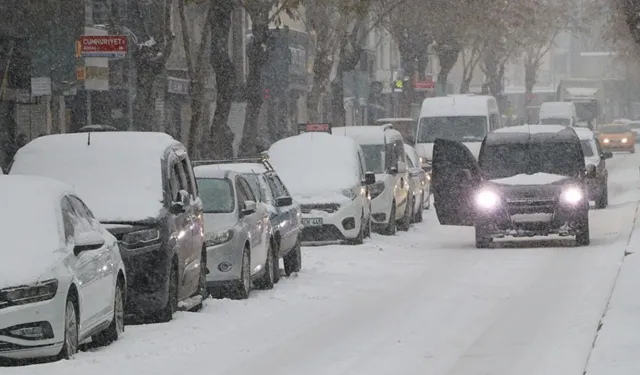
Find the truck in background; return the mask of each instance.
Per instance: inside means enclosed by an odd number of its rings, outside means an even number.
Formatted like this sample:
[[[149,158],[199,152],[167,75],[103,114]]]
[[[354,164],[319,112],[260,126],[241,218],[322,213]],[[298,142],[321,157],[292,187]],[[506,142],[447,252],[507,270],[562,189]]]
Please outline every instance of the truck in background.
[[[605,98],[604,85],[603,80],[593,79],[585,79],[574,78],[570,79],[561,80],[557,92],[557,100],[564,102],[571,102],[575,104],[578,121],[577,126],[586,127],[592,130],[596,130],[599,124],[603,124],[606,120],[603,115],[601,108]]]

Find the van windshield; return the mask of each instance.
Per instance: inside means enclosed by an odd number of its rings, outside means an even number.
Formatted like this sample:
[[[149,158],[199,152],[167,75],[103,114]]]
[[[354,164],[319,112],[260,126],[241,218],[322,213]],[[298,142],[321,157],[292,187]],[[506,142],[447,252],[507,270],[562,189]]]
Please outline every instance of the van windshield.
[[[547,173],[565,176],[577,176],[584,167],[584,159],[581,151],[582,145],[575,143],[563,143],[535,143],[529,144],[513,143],[484,146],[479,157],[479,164],[484,176],[489,179],[505,178],[521,174]]]
[[[551,118],[544,118],[540,120],[540,124],[543,125],[563,125],[567,126],[571,125],[571,120],[568,118],[549,117]]]
[[[417,143],[432,143],[438,138],[467,142],[481,142],[487,134],[487,118],[484,116],[451,116],[449,117],[425,117],[420,120]]]
[[[361,145],[366,166],[366,170],[373,173],[378,174],[384,173],[385,169],[385,145]]]

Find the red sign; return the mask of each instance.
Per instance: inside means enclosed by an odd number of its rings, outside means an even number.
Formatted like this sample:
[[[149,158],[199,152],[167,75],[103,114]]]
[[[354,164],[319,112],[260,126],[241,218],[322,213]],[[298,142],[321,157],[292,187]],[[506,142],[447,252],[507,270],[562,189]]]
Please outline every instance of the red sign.
[[[126,55],[127,51],[127,40],[126,36],[115,36],[111,35],[95,36],[83,35],[80,39],[80,50],[82,57],[122,57]]]
[[[435,88],[435,83],[431,75],[427,75],[423,81],[422,79],[422,81],[418,79],[417,73],[414,77],[414,89],[419,91],[422,90],[431,90]]]
[[[300,124],[298,125],[298,129],[300,133],[313,132],[320,132],[331,133],[331,124],[329,123],[308,123],[304,124]]]

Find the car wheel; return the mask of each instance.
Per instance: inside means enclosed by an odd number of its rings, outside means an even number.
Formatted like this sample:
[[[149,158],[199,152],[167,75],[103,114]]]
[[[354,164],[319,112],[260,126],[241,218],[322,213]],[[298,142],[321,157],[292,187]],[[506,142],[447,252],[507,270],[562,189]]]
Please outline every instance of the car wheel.
[[[300,241],[297,241],[296,246],[283,258],[286,277],[296,272],[300,272],[301,268],[302,261]]]
[[[384,229],[383,234],[385,234],[391,236],[395,235],[397,231],[396,212],[396,205],[395,201],[393,201],[389,217],[389,222]]]
[[[371,226],[371,219],[369,216],[369,218],[366,222],[366,224],[364,236],[366,238],[371,238],[371,231],[372,233]]]
[[[272,244],[270,239],[267,252],[267,256],[264,267],[265,271],[263,275],[257,280],[256,285],[259,289],[268,290],[273,288],[275,283],[274,268],[273,261],[274,263],[274,249]]]
[[[172,265],[169,277],[168,284],[168,290],[167,305],[158,313],[157,320],[159,322],[168,322],[172,320],[174,314],[178,309],[178,275],[177,266],[174,261]]]
[[[398,229],[402,231],[408,231],[411,225],[411,223],[414,213],[413,214],[414,209],[413,207],[414,203],[412,198],[408,197],[407,198],[405,209],[405,214],[401,220],[398,224]]]
[[[278,241],[274,250],[273,272],[274,278],[274,284],[278,283],[280,279],[281,274],[280,267],[280,248],[281,244],[280,241]]]
[[[209,297],[209,293],[207,288],[206,281],[208,271],[207,266],[207,256],[206,249],[203,249],[201,256],[200,268],[198,288],[195,296],[200,296],[202,301],[192,308],[191,311],[196,312],[201,311],[204,305],[204,301]]]
[[[124,295],[122,282],[118,282],[115,289],[114,302],[114,314],[110,325],[103,331],[93,336],[92,337],[92,341],[98,346],[105,346],[116,341],[121,337],[125,330],[124,317]]]
[[[414,221],[415,223],[419,223],[423,221],[423,212],[425,204],[424,203],[424,193],[421,193],[419,209],[418,208],[418,212],[415,213]]]
[[[576,246],[586,246],[590,245],[590,234],[589,225],[588,212],[580,222],[577,229],[576,238]]]
[[[365,231],[366,221],[365,223],[364,217],[364,213],[363,211],[361,218],[361,223],[360,228],[358,234],[355,238],[352,239],[347,241],[348,244],[355,245],[359,245],[364,243]]]
[[[241,277],[233,289],[229,296],[232,299],[239,300],[243,300],[248,298],[250,294],[251,290],[251,258],[250,249],[247,245],[243,250],[243,254],[241,264]]]
[[[605,179],[602,186],[601,191],[602,191],[600,195],[596,201],[596,205],[595,205],[597,209],[603,209],[607,207],[608,205],[608,183],[606,179]]]
[[[483,248],[487,248],[492,244],[493,240],[493,238],[486,233],[486,231],[481,228],[477,226],[475,226],[475,244],[476,248],[480,249]]]
[[[64,319],[64,341],[62,349],[58,356],[59,359],[70,359],[77,353],[79,344],[79,338],[78,317],[76,313],[77,309],[77,301],[74,295],[70,294],[66,303]]]

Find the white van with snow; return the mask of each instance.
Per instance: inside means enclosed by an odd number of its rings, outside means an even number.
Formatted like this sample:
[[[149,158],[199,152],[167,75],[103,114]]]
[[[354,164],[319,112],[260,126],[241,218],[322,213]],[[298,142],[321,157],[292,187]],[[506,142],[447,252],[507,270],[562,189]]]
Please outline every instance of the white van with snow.
[[[310,132],[286,138],[274,143],[267,152],[271,163],[295,200],[301,206],[303,227],[300,237],[301,245],[316,245],[347,242],[353,244],[359,244],[370,235],[371,215],[371,204],[366,187],[375,183],[375,174],[366,172],[364,160],[360,146],[352,139],[319,132]]]
[[[545,102],[540,105],[539,114],[539,125],[551,125],[576,126],[577,122],[577,114],[575,104],[571,102]]]
[[[367,171],[375,173],[376,183],[370,186],[369,191],[372,201],[371,205],[372,217],[372,227],[374,231],[390,235],[394,235],[398,229],[405,231],[409,229],[412,219],[415,213],[413,209],[414,205],[413,196],[409,194],[410,186],[410,177],[408,173],[403,136],[389,124],[377,126],[360,126],[338,127],[332,129],[332,134],[338,136],[347,136],[359,144],[363,153]]]
[[[429,98],[425,99],[422,104],[417,132],[415,149],[423,160],[423,169],[430,170],[434,143],[435,139],[440,138],[462,142],[471,152],[477,158],[483,139],[489,132],[502,127],[502,121],[496,99],[492,96],[466,94]]]

